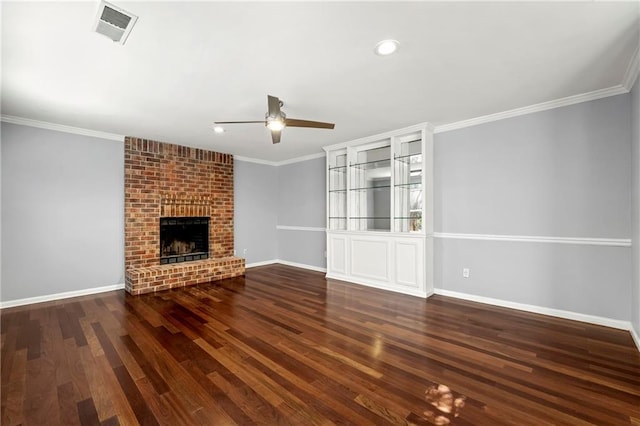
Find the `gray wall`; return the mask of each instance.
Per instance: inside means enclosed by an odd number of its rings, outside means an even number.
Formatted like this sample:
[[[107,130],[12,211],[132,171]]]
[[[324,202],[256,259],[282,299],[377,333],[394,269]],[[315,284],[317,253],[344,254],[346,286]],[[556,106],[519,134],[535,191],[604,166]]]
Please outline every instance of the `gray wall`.
[[[1,161],[2,235],[2,301],[7,301],[124,283],[124,229],[123,142],[71,134],[6,123],[2,123]]]
[[[241,257],[245,257],[247,264],[273,260],[277,258],[277,234],[276,230],[278,210],[278,181],[277,168],[273,166],[243,161],[234,160],[234,234],[236,254]],[[246,255],[243,253],[246,248]]]
[[[325,227],[326,215],[325,203],[326,197],[326,180],[325,173],[326,161],[324,157],[310,160],[283,165],[278,167],[278,225],[314,227]]]
[[[0,301],[2,301],[2,243],[2,197],[2,164],[2,124],[0,121]]]
[[[640,78],[637,78],[635,84],[632,89],[631,96],[632,136],[632,166],[633,170],[632,187],[632,236],[633,252],[632,256],[633,260],[632,289],[632,323],[637,334],[640,336]]]
[[[286,261],[314,267],[322,269],[326,269],[326,259],[324,254],[326,249],[326,233],[317,231],[284,230],[279,228],[278,233],[278,259]]]
[[[278,225],[318,228],[325,229],[326,215],[326,176],[325,171],[326,161],[324,157],[280,166],[278,166]],[[326,269],[326,259],[324,254],[326,249],[326,235],[324,231],[306,230],[278,229],[278,259]]]
[[[469,294],[631,321],[640,332],[640,126],[639,83],[631,93],[435,135],[436,232],[571,237],[632,238],[634,248],[442,239],[436,241],[436,287]],[[0,300],[5,301],[123,283],[123,148],[120,142],[2,123],[0,149],[2,294]],[[324,268],[325,232],[277,229],[277,225],[321,228],[325,227],[325,160],[321,158],[277,167],[235,160],[235,247],[240,257],[246,248],[247,264],[278,259]],[[471,278],[462,279],[461,268],[471,268]]]
[[[631,190],[631,120],[630,95],[626,94],[443,133],[435,134],[435,232],[449,233],[571,237],[630,238]],[[436,245],[436,288],[481,296],[623,320],[630,320],[631,268],[631,250],[627,247],[584,246],[526,242],[504,242],[440,239]],[[471,268],[471,278],[462,278],[462,267]]]
[[[271,261],[278,259],[310,266],[325,268],[326,263],[324,255],[326,243],[325,232],[314,230],[277,229],[278,225],[285,227],[325,228],[325,158],[319,158],[280,166],[265,165],[236,159],[234,168],[235,172],[235,247],[239,256],[243,256],[243,249],[247,249],[246,260],[248,264]]]

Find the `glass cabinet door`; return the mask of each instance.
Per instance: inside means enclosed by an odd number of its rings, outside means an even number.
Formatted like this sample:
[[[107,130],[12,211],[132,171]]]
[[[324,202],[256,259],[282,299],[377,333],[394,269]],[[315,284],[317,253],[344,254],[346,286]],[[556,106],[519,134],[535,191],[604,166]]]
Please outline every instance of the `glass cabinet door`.
[[[390,231],[390,185],[391,172],[390,167],[390,145],[358,151],[355,154],[355,162],[350,163],[350,230],[361,231]]]
[[[329,158],[328,178],[329,186],[328,192],[329,214],[329,218],[328,228],[334,230],[347,230],[347,155],[346,150],[332,153]]]
[[[396,232],[414,232],[422,230],[423,195],[422,178],[422,145],[421,140],[416,140],[405,142],[399,142],[396,147],[394,159],[394,224]]]

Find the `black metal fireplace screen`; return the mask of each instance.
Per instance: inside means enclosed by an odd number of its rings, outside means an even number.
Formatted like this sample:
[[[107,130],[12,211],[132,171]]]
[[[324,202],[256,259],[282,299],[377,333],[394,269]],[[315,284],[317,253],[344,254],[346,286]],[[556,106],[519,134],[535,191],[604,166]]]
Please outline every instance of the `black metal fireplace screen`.
[[[202,259],[207,259],[209,256],[209,217],[165,217],[160,219],[160,263],[164,264],[177,263]]]

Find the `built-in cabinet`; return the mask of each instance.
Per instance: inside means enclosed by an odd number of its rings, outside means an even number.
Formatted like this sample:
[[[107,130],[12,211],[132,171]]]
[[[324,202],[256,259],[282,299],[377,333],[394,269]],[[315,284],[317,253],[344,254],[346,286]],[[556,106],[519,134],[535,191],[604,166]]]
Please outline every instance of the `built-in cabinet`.
[[[331,146],[324,148],[327,153],[327,277],[344,280],[385,289],[425,297],[433,293],[433,141],[432,128],[428,123],[396,131]]]

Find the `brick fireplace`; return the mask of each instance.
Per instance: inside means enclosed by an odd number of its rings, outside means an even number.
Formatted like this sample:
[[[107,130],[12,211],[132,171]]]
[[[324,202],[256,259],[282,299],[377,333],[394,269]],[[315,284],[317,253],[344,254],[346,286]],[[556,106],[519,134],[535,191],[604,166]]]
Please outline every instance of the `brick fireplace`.
[[[233,173],[233,156],[199,149],[137,138],[125,137],[125,285],[128,292],[135,295],[243,275],[245,268],[244,259],[233,256],[234,244],[233,213],[234,208]],[[195,219],[208,218],[208,255],[198,254],[199,260],[161,264],[160,223],[191,223]],[[177,241],[177,245],[188,247],[190,242]]]

